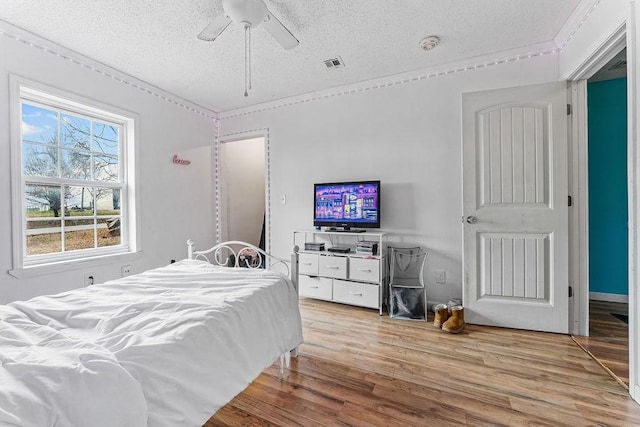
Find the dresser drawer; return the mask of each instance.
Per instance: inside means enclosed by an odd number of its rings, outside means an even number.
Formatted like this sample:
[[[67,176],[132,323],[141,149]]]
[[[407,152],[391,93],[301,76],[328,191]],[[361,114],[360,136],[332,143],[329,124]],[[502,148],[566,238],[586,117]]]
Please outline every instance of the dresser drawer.
[[[318,268],[318,260],[319,256],[317,254],[299,253],[299,273],[308,275],[317,276],[319,271]]]
[[[328,300],[332,300],[332,284],[333,280],[328,278],[305,276],[307,275],[299,275],[299,295],[302,296]]]
[[[379,308],[379,286],[370,284],[337,280],[333,280],[333,301],[348,304],[372,308]]]
[[[379,283],[380,277],[380,260],[378,259],[350,258],[349,263],[349,279],[375,283]]]
[[[347,279],[347,264],[348,258],[344,257],[332,256],[319,256],[319,275],[325,277],[329,277],[343,279]]]

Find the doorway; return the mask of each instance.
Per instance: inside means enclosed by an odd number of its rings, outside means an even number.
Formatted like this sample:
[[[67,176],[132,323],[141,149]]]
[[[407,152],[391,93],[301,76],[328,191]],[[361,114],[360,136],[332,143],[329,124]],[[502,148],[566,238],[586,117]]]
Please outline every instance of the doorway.
[[[220,145],[221,195],[221,236],[223,241],[237,240],[249,243],[265,250],[266,235],[265,223],[266,203],[266,176],[265,137],[256,137],[246,139],[227,141],[222,141]]]
[[[574,337],[575,341],[596,360],[625,387],[629,386],[628,257],[627,111],[626,48],[622,50],[587,80],[588,152],[588,279],[589,287],[588,310],[588,336]]]

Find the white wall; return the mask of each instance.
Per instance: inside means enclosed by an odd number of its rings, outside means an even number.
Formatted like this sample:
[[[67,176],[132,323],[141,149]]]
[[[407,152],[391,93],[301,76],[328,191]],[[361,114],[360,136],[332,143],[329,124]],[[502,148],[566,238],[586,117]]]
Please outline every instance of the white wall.
[[[264,137],[222,143],[220,147],[220,160],[222,172],[222,189],[224,196],[222,205],[226,207],[224,214],[226,227],[222,227],[223,240],[239,240],[258,246],[260,241],[265,210],[265,142]]]
[[[215,125],[212,119],[100,74],[87,68],[4,35],[0,35],[0,144],[0,251],[0,303],[71,289],[83,285],[85,269],[70,269],[63,272],[41,276],[18,279],[6,273],[12,268],[11,225],[9,92],[9,75],[13,74],[129,111],[138,116],[138,184],[142,254],[132,259],[115,263],[106,263],[91,267],[97,282],[119,277],[122,264],[130,264],[134,273],[168,263],[172,259],[186,258],[186,239],[196,236],[199,248],[213,244],[213,216],[211,146],[215,136]],[[87,63],[94,64],[77,54],[51,44],[34,36],[2,23],[2,29]],[[173,153],[192,161],[190,166],[173,165],[172,160]],[[112,71],[100,65],[101,70]]]
[[[389,78],[335,91],[340,95],[313,94],[283,101],[279,107],[275,104],[258,107],[254,113],[246,114],[246,110],[221,114],[220,135],[265,128],[269,129],[271,175],[271,241],[274,254],[285,257],[291,252],[292,230],[312,228],[312,184],[318,182],[364,179],[380,179],[382,183],[382,229],[390,233],[389,241],[420,245],[428,250],[428,300],[445,301],[462,293],[461,164],[461,96],[462,92],[531,84],[557,80],[557,55],[551,54],[429,78],[411,80],[428,73],[417,73]],[[446,270],[448,283],[435,285],[434,270]],[[484,64],[485,59],[475,59],[467,65]],[[287,195],[287,204],[280,204],[280,196]],[[382,87],[378,86],[395,81],[402,83]]]

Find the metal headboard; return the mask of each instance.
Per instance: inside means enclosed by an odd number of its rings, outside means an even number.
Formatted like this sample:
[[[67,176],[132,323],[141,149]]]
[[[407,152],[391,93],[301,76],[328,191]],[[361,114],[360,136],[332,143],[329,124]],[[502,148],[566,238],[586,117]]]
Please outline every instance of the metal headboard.
[[[257,247],[249,243],[241,241],[229,241],[220,243],[207,250],[201,251],[194,251],[194,241],[190,238],[187,242],[189,259],[199,259],[204,260],[214,265],[241,268],[261,268],[263,265],[270,269],[279,264],[285,265],[287,275],[293,278],[292,270],[290,269],[289,262],[293,264],[295,255],[295,263],[297,268],[298,245],[294,247],[294,254],[291,260],[289,260],[272,255]]]

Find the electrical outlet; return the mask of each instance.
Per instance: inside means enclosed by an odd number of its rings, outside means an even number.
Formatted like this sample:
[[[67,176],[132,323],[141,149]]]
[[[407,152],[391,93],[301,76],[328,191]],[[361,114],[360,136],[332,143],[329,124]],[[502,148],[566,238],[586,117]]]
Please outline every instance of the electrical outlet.
[[[129,265],[125,265],[121,267],[121,277],[123,277],[127,276],[131,274],[131,266]]]
[[[445,284],[446,282],[446,271],[442,270],[437,270],[435,273],[435,279],[436,283],[441,284]]]
[[[84,274],[84,285],[86,286],[90,286],[94,284],[95,282],[95,273],[91,272],[88,272]]]

